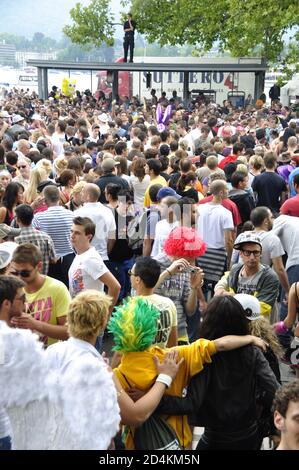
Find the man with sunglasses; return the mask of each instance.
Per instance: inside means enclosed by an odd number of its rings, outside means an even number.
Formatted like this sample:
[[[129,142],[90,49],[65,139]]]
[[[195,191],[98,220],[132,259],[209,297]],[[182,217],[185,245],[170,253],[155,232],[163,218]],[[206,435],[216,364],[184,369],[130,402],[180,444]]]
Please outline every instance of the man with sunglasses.
[[[215,285],[215,295],[233,295],[243,293],[255,296],[259,300],[262,314],[269,318],[271,313],[272,308],[278,296],[279,284],[278,278],[274,271],[268,266],[261,264],[262,245],[260,239],[256,233],[250,232],[243,232],[237,238],[234,245],[235,250],[240,250],[240,257],[242,262],[234,265],[229,272],[225,273],[221,280]]]
[[[19,277],[25,284],[25,289],[28,313],[24,313],[20,316],[16,316],[11,319],[12,326],[19,328],[30,329],[38,333],[42,342],[47,346],[54,343],[59,340],[66,340],[68,336],[66,324],[66,317],[70,302],[70,295],[65,285],[61,282],[53,278],[41,274],[42,262],[42,254],[38,247],[32,244],[20,244],[14,252],[11,265],[10,273],[15,276]]]
[[[17,168],[19,171],[19,175],[15,177],[13,181],[22,184],[22,185],[26,191],[29,185],[29,181],[31,168],[31,161],[26,157],[20,157],[18,160],[17,164]]]

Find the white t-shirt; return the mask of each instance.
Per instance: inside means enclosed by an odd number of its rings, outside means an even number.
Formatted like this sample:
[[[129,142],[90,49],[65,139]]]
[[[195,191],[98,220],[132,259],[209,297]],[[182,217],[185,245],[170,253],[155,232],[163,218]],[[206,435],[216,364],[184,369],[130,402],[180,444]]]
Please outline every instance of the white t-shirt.
[[[299,218],[297,217],[286,215],[280,215],[274,222],[273,228],[273,232],[278,236],[284,249],[288,256],[286,264],[286,270],[295,265],[299,264]]]
[[[104,274],[109,271],[108,270],[101,257],[94,247],[92,247],[85,252],[75,257],[68,273],[69,279],[69,288],[71,296],[74,297],[80,292],[87,289],[94,289],[99,291],[103,291],[105,285],[98,279]]]
[[[197,225],[197,232],[207,245],[208,248],[212,248],[216,249],[225,248],[225,241],[224,230],[234,230],[234,225],[232,215],[230,211],[225,208],[220,204],[207,203],[199,206],[198,210],[199,214]]]
[[[172,328],[177,326],[177,311],[174,302],[170,299],[166,297],[156,294],[152,294],[148,296],[141,296],[146,300],[155,306],[160,312],[160,316],[158,322],[157,333],[153,343],[163,349],[166,348]]]
[[[156,224],[155,233],[155,237],[151,253],[151,257],[154,257],[163,252],[163,248],[165,241],[172,230],[178,226],[178,222],[177,221],[173,223],[170,224],[166,219],[163,219]]]
[[[285,252],[279,239],[277,235],[274,234],[273,231],[267,232],[256,232],[261,241],[262,245],[262,250],[261,263],[264,265],[272,266],[272,259],[282,256],[286,253]]]
[[[150,181],[150,176],[146,174],[141,182],[137,176],[131,175],[130,177],[130,181],[133,188],[134,194],[134,200],[135,210],[139,208],[143,208],[144,196],[146,190],[149,185]]]
[[[109,208],[98,202],[92,203],[85,203],[84,206],[73,212],[74,218],[79,216],[84,217],[88,217],[94,222],[96,226],[96,230],[95,235],[92,240],[91,245],[95,247],[97,252],[101,255],[102,260],[108,260],[107,245],[109,232],[115,231],[116,229],[115,219],[112,212]]]
[[[54,152],[55,152],[57,156],[63,155],[64,151],[64,149],[63,145],[65,141],[65,134],[63,134],[55,132],[50,139],[52,143]]]

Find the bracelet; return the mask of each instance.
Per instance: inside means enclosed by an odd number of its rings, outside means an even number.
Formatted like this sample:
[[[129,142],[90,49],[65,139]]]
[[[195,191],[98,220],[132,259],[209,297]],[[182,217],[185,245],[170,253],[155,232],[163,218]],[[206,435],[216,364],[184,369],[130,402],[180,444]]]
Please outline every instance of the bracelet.
[[[165,270],[171,277],[172,275],[172,274],[167,267]]]
[[[167,389],[168,388],[170,387],[172,383],[172,379],[169,375],[163,374],[159,374],[156,380],[156,382],[160,382],[166,385]]]

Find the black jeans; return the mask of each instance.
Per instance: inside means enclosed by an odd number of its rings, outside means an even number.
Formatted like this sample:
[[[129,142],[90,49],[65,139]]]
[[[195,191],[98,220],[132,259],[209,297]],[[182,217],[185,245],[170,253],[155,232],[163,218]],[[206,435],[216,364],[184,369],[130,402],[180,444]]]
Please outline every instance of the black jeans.
[[[132,36],[125,36],[123,45],[124,49],[124,62],[127,62],[128,56],[128,52],[130,48],[130,62],[133,62],[134,46],[134,37]]]
[[[58,260],[56,264],[50,264],[49,266],[49,270],[48,275],[53,278],[57,279],[65,284],[68,289],[69,287],[68,272],[71,265],[75,256],[73,252],[62,257]]]

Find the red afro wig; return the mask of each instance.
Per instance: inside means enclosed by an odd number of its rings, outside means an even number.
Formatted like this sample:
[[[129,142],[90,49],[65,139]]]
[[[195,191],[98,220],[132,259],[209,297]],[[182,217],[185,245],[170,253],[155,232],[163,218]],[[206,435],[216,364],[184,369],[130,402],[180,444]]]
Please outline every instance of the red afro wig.
[[[194,229],[186,227],[178,227],[172,231],[166,240],[164,244],[164,249],[165,253],[169,256],[183,257],[188,258],[196,258],[201,256],[205,253],[206,249],[206,245]]]

